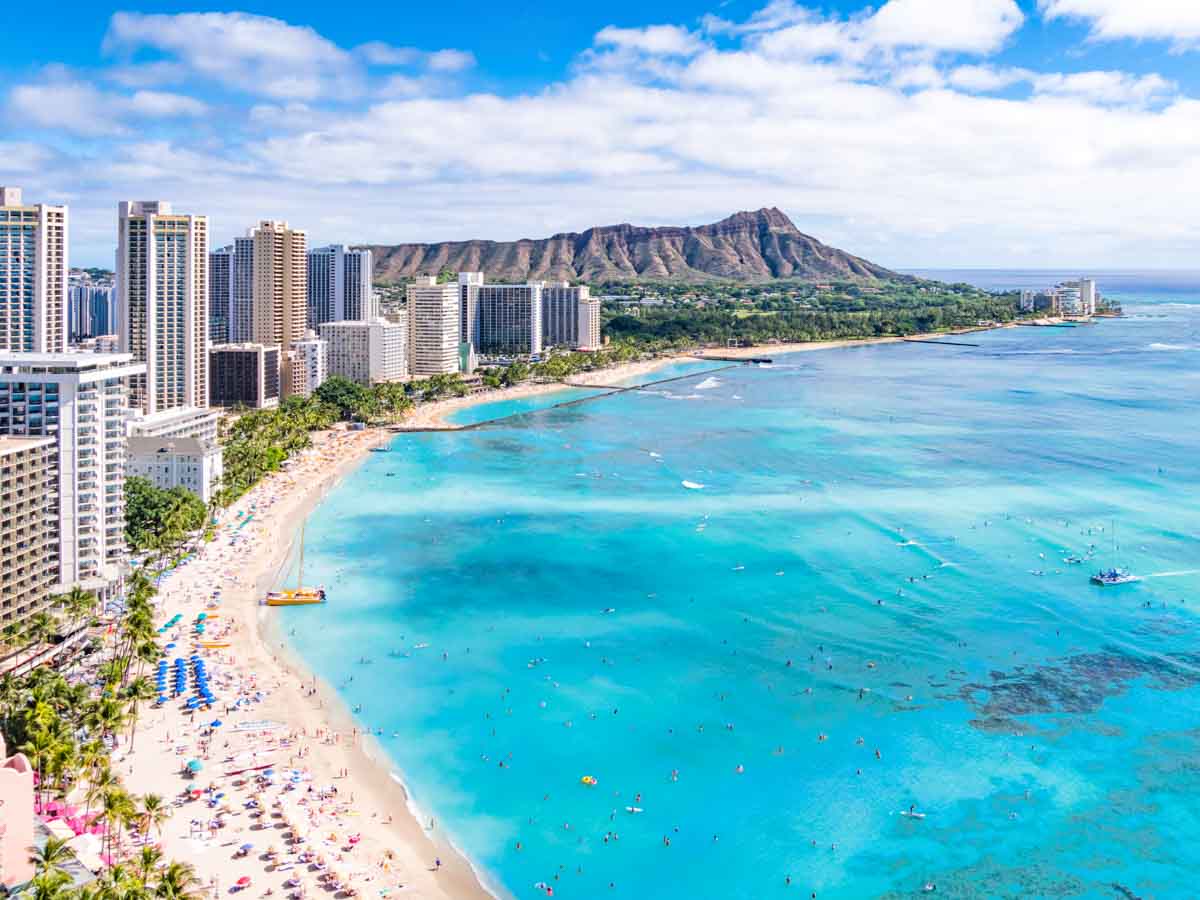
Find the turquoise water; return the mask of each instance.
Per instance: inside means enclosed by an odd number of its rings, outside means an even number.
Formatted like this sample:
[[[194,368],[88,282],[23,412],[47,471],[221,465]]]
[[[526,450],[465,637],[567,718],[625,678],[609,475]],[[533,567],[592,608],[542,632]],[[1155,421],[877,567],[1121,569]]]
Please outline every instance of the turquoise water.
[[[971,336],[978,349],[898,344],[801,354],[520,417],[459,434],[399,435],[390,454],[375,454],[314,513],[307,532],[307,578],[330,588],[330,605],[277,610],[298,651],[375,728],[416,798],[504,893],[579,898],[911,897],[930,882],[945,897],[1188,897],[1200,862],[1200,656],[1195,609],[1200,579],[1200,304],[1200,292],[1125,297],[1130,318],[1072,329],[1012,329]],[[1115,559],[1149,578],[1121,589],[1091,587],[1089,570]],[[1065,564],[1094,544],[1095,563]]]
[[[449,423],[460,425],[469,425],[547,409],[563,404],[600,396],[608,392],[603,388],[563,388],[548,393],[515,399],[490,402],[464,408],[448,416]],[[722,364],[703,361],[675,363],[662,367],[649,374],[613,379],[605,383],[610,387],[632,386],[708,370],[722,368]]]

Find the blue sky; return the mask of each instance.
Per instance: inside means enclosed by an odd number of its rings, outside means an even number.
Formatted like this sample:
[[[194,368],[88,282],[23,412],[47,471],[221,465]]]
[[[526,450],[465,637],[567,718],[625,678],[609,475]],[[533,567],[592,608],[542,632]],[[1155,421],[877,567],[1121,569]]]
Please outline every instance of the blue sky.
[[[375,242],[536,236],[613,222],[702,223],[744,208],[779,205],[808,233],[890,266],[1194,266],[1200,244],[1200,3],[1159,0],[892,0],[811,4],[789,1],[547,3],[332,4],[300,2],[206,4],[201,11],[163,2],[109,9],[94,3],[9,8],[1,38],[0,183],[23,185],[28,198],[72,205],[74,262],[104,264],[111,259],[117,200],[158,197],[211,217],[214,242],[225,242],[260,218],[283,218],[309,230],[313,241]]]

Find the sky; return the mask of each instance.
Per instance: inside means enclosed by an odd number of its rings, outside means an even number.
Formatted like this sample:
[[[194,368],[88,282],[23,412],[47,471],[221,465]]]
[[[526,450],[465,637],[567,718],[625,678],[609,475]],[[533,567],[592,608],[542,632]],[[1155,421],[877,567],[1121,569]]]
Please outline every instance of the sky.
[[[260,219],[283,219],[309,232],[311,244],[534,238],[606,224],[704,224],[739,210],[777,205],[806,233],[890,267],[1198,268],[1200,259],[1200,3],[1192,0],[899,0],[810,2],[740,0],[578,3],[441,0],[436,3],[208,3],[196,9],[155,1],[118,9],[68,0],[51,6],[11,4],[0,41],[0,184],[22,186],[27,202],[68,203],[72,212],[72,264],[111,266],[119,199],[168,199],[180,211],[209,215],[213,246],[226,243]]]

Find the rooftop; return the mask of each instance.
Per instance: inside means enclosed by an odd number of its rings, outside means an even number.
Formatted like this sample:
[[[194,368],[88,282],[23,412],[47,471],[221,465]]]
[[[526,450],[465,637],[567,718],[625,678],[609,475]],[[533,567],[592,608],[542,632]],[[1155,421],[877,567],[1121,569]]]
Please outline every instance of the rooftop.
[[[216,449],[216,445],[190,437],[165,438],[155,437],[130,437],[127,444],[129,455],[145,455],[161,453],[172,453],[190,455],[203,455]]]
[[[0,456],[17,453],[41,446],[54,446],[57,442],[57,438],[53,436],[43,437],[17,437],[0,435]]]

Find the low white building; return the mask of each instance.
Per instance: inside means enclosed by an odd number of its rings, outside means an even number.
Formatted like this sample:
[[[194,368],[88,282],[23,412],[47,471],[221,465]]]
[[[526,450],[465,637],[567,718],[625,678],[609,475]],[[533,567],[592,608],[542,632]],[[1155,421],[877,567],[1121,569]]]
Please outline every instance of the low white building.
[[[207,504],[218,488],[223,472],[223,456],[221,448],[217,444],[189,437],[181,438],[132,437],[128,440],[127,463],[127,475],[146,478],[157,487],[165,490],[180,486],[197,495]]]
[[[328,377],[328,344],[313,331],[309,331],[303,340],[295,342],[292,347],[291,372],[291,393],[307,397],[312,395]]]
[[[190,407],[178,407],[148,415],[135,414],[128,422],[127,429],[129,437],[143,437],[163,439],[194,438],[211,443],[217,443],[220,411],[206,408]]]
[[[345,321],[320,324],[320,337],[327,345],[327,376],[338,375],[364,385],[403,380],[408,374],[407,351],[407,329],[405,320],[395,322],[382,318],[376,318],[369,321]]]

